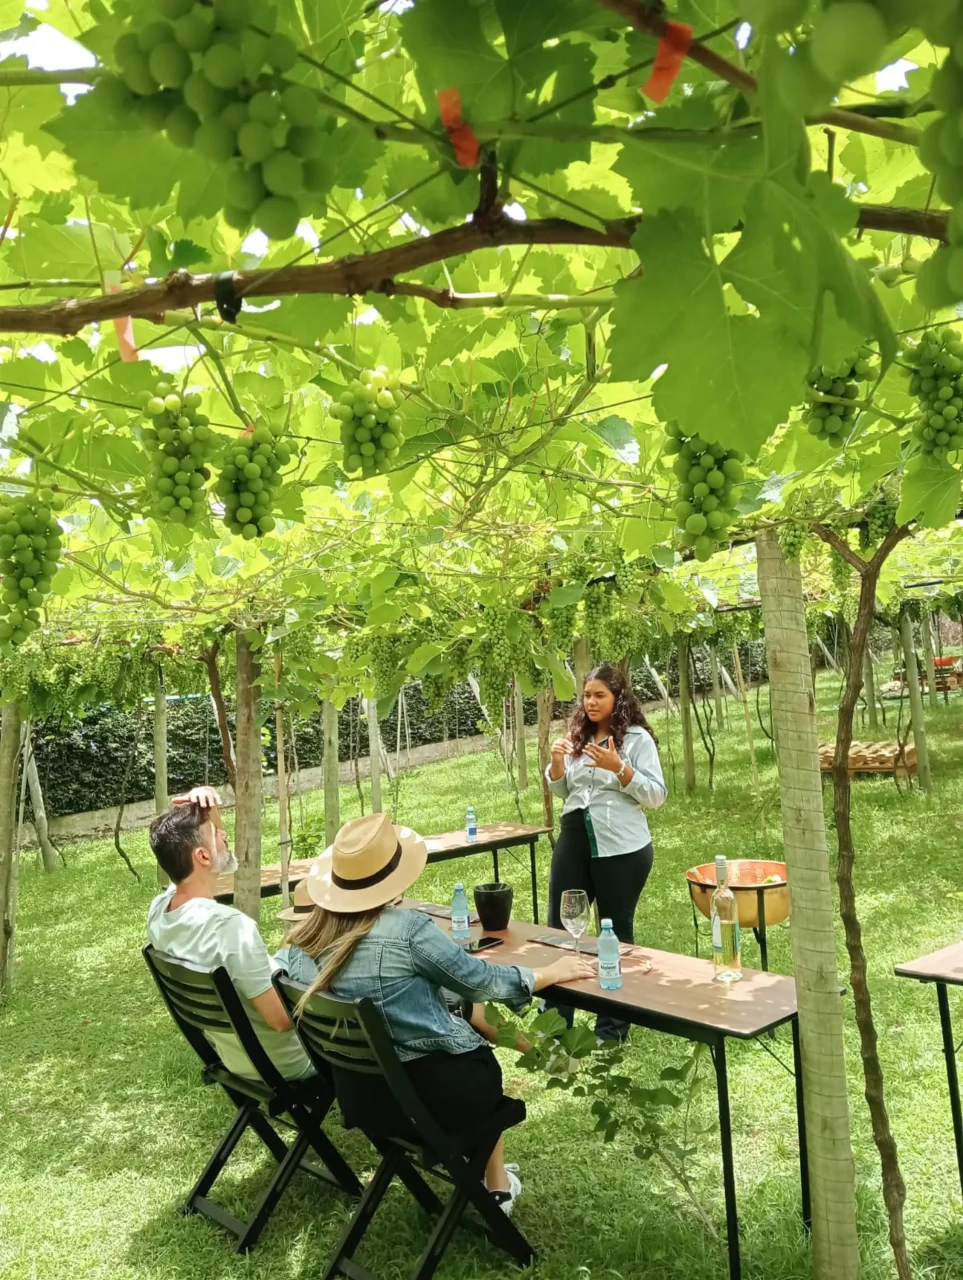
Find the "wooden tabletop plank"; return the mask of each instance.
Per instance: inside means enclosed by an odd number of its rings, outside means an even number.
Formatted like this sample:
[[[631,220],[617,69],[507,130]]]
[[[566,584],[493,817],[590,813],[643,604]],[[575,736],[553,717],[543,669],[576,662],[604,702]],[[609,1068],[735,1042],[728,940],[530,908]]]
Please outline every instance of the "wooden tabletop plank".
[[[646,1016],[675,1019],[728,1036],[750,1039],[791,1019],[797,1012],[795,984],[791,977],[744,968],[742,980],[729,986],[715,981],[713,962],[645,947],[634,947],[622,959],[623,987],[615,992],[602,990],[596,978],[557,988],[558,993],[571,993],[575,1003],[580,992],[611,1005],[611,1014],[644,1024]],[[503,935],[505,945],[479,954],[492,963],[503,965],[519,964],[530,968],[545,967],[559,958],[560,950],[534,941],[550,933],[566,939],[565,931],[514,920]],[[439,927],[449,928],[445,920],[433,918]],[[482,929],[473,927],[472,936],[480,936]],[[645,973],[643,961],[649,961],[652,967]]]
[[[478,841],[467,843],[464,830],[425,837],[429,850],[428,863],[443,861],[456,856],[468,856],[475,853],[489,853],[493,850],[527,844],[550,832],[551,828],[515,823],[493,823],[478,827]],[[262,897],[278,892],[280,887],[280,864],[261,867],[260,880]],[[291,860],[289,867],[289,882],[292,887],[308,875],[316,859]],[[218,876],[215,893],[217,900],[229,902],[233,900],[233,873]]]
[[[896,976],[911,978],[922,981],[938,981],[953,985],[963,985],[963,941],[952,944],[938,951],[900,965],[895,968]]]

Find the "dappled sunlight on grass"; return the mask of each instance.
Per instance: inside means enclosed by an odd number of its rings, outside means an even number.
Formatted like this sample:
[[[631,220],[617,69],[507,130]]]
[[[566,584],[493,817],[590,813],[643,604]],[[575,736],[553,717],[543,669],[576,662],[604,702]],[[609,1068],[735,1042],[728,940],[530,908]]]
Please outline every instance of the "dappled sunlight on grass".
[[[236,1257],[225,1234],[201,1218],[182,1219],[176,1210],[231,1117],[223,1095],[200,1084],[198,1065],[173,1029],[140,958],[146,907],[156,889],[145,832],[122,837],[143,882],[137,885],[107,840],[70,847],[67,868],[46,876],[24,855],[16,991],[0,1017],[0,1275],[26,1280],[223,1280],[316,1278],[349,1208],[307,1177],[296,1177],[251,1260]],[[907,1226],[921,1276],[943,1280],[963,1274],[963,1222],[933,990],[893,977],[893,965],[960,938],[963,920],[963,699],[929,713],[935,790],[931,798],[886,779],[858,779],[853,788],[857,888],[891,1113],[908,1187]],[[683,1193],[655,1164],[637,1161],[626,1138],[603,1145],[583,1104],[563,1091],[550,1091],[501,1055],[509,1086],[527,1101],[529,1120],[509,1136],[509,1157],[520,1162],[525,1188],[518,1221],[538,1248],[544,1280],[693,1280],[726,1276],[718,1136],[704,1138],[689,1175],[721,1235],[713,1240]],[[692,952],[695,935],[683,871],[722,852],[731,857],[780,857],[781,830],[775,765],[752,700],[760,783],[755,795],[741,708],[730,702],[730,728],[717,733],[716,792],[705,790],[705,756],[696,740],[701,789],[693,799],[681,795],[681,750],[677,721],[656,717],[667,778],[678,785],[667,806],[650,817],[657,858],[637,916],[637,940],[668,950]],[[729,1065],[745,1276],[754,1280],[804,1280],[810,1262],[800,1221],[793,1081],[759,1044],[732,1044]],[[460,827],[469,802],[481,822],[520,819],[497,755],[487,752],[413,770],[400,778],[402,819],[427,836]],[[864,1101],[851,1003],[847,1001],[847,1032],[866,1280],[890,1276],[876,1156]],[[424,1241],[424,1223],[400,1189],[393,1189],[360,1254],[384,1280],[402,1280]],[[263,1186],[269,1164],[257,1141],[246,1137],[216,1193],[229,1208],[243,1212]],[[512,1270],[474,1238],[459,1232],[440,1273],[452,1280],[500,1280]],[[681,1061],[685,1047],[665,1036],[635,1031],[628,1067],[641,1084],[653,1084],[664,1066]],[[469,885],[491,878],[491,856],[429,866],[415,891],[446,902],[457,878]],[[515,885],[515,915],[531,919],[527,850],[500,854],[501,874]],[[358,1172],[373,1169],[373,1153],[359,1134],[334,1132]],[[827,677],[820,688],[820,738],[831,737],[839,680]],[[791,972],[790,933],[780,926],[770,931],[770,966]],[[541,822],[540,791],[532,748],[529,789],[520,797],[525,821]],[[714,1115],[714,1091],[706,1062],[692,1117],[700,1123]],[[262,903],[262,932],[271,947],[282,938],[276,896]],[[277,810],[265,809],[265,862],[277,861]],[[318,793],[294,801],[295,820],[322,812]],[[541,908],[544,919],[550,846],[539,842]],[[354,785],[341,788],[342,818],[361,811]],[[791,1062],[790,1034],[783,1028],[769,1048]],[[756,941],[746,935],[745,962],[757,963]],[[848,986],[848,967],[840,934],[840,975]],[[768,724],[765,690],[759,704]]]

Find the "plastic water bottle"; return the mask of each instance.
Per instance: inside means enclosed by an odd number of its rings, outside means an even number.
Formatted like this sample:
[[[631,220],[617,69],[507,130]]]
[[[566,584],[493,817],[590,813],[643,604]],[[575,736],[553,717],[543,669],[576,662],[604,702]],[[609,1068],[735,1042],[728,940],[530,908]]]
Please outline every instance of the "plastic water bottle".
[[[715,857],[717,888],[710,899],[710,914],[712,930],[713,954],[716,981],[731,983],[741,980],[742,974],[741,942],[738,903],[733,892],[728,885],[728,872],[727,859],[723,854]]]
[[[473,807],[469,806],[466,812],[466,843],[474,843],[477,841],[477,820]]]
[[[470,939],[470,909],[463,882],[456,883],[451,905],[451,935],[454,940],[462,941]]]
[[[601,924],[601,932],[597,942],[599,983],[603,990],[617,990],[623,986],[619,941],[614,933],[611,919],[602,919]]]

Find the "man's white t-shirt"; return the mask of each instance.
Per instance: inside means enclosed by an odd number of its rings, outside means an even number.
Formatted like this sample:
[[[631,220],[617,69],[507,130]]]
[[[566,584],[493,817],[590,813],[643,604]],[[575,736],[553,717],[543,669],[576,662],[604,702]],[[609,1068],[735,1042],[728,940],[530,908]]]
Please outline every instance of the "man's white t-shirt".
[[[311,1073],[313,1069],[294,1030],[278,1032],[268,1026],[250,1001],[272,988],[272,973],[280,967],[270,956],[254,921],[234,907],[210,899],[194,898],[174,910],[166,910],[176,888],[172,885],[152,901],[148,912],[147,939],[155,949],[177,959],[208,967],[224,966],[231,978],[260,1041],[283,1076],[291,1080]],[[239,1075],[257,1078],[257,1073],[233,1032],[206,1032],[226,1067]]]

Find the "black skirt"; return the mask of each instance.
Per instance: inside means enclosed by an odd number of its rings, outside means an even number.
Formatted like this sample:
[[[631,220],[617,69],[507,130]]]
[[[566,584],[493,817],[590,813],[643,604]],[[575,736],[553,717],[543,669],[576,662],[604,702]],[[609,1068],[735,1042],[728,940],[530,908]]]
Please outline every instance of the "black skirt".
[[[489,1046],[480,1046],[472,1051],[456,1054],[436,1052],[405,1062],[403,1066],[415,1090],[433,1118],[446,1133],[458,1133],[473,1127],[497,1110],[503,1099],[502,1073],[497,1058]],[[414,1137],[413,1131],[382,1077],[365,1075],[340,1068],[334,1068],[335,1088],[345,1126],[381,1136]]]

